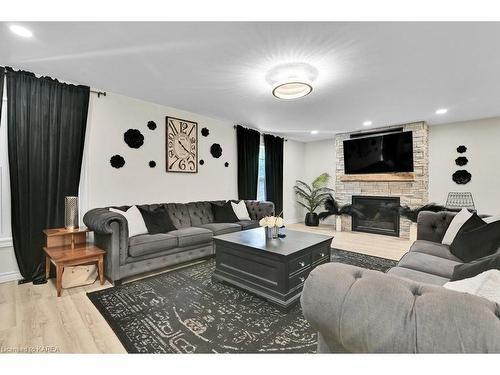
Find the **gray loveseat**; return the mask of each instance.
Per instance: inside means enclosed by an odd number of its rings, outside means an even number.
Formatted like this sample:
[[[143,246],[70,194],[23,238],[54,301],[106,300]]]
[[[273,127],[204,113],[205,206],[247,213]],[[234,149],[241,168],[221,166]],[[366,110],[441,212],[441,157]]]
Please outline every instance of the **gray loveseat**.
[[[311,272],[305,283],[301,301],[305,317],[318,332],[318,352],[323,353],[477,353],[500,352],[500,305],[483,298],[450,290],[441,287],[451,278],[454,266],[461,263],[441,241],[454,215],[448,212],[421,212],[418,217],[417,239],[395,267],[384,273],[338,263],[332,263],[320,266]]]
[[[153,210],[162,205],[166,207],[168,214],[177,230],[166,233],[140,235],[129,238],[127,221],[124,216],[110,211],[107,207],[93,209],[85,214],[83,220],[87,227],[94,232],[94,243],[106,251],[105,272],[107,278],[116,285],[126,278],[150,271],[196,259],[210,256],[214,254],[213,243],[213,236],[258,227],[258,222],[262,217],[274,214],[274,206],[273,202],[245,201],[251,220],[241,221],[234,223],[215,223],[211,204],[223,205],[226,201],[201,201],[203,202],[153,204],[147,205],[139,205],[140,209]],[[127,210],[130,206],[122,206],[114,208]]]

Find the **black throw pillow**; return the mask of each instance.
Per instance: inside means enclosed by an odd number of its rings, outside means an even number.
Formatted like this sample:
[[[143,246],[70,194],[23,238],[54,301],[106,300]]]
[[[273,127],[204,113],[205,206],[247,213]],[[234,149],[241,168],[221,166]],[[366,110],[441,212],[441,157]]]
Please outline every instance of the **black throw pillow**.
[[[212,204],[212,209],[214,216],[214,222],[217,223],[233,223],[239,221],[238,217],[235,214],[230,201],[228,201],[223,205]]]
[[[166,233],[177,229],[173,224],[166,208],[161,206],[153,210],[148,210],[143,208],[139,208],[145,223],[147,229],[149,234]]]
[[[500,245],[500,221],[487,224],[474,213],[464,224],[457,234],[450,247],[450,252],[467,263],[494,253]]]
[[[478,275],[481,273],[491,269],[496,269],[500,270],[500,252],[498,252],[493,254],[476,260],[471,262],[458,265],[454,267],[454,271],[451,280],[452,281],[460,280],[470,278]]]

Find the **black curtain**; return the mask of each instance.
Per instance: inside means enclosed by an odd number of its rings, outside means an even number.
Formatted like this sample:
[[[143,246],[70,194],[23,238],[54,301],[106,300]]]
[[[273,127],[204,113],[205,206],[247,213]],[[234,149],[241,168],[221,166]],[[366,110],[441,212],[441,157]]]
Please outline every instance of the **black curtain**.
[[[238,164],[238,191],[239,199],[251,200],[255,200],[257,197],[258,171],[259,161],[260,133],[255,130],[242,127],[238,125],[237,128],[237,142]]]
[[[266,199],[274,203],[276,215],[282,213],[283,207],[283,160],[284,138],[266,134],[264,135],[265,155],[266,189]]]
[[[45,282],[42,245],[44,247],[45,240],[42,230],[46,228],[64,227],[64,197],[68,195],[78,195],[78,190],[86,127],[90,87],[69,85],[47,77],[36,78],[34,74],[7,68],[8,132],[8,150],[10,173],[12,228],[13,244],[18,265],[25,282],[41,283]]]

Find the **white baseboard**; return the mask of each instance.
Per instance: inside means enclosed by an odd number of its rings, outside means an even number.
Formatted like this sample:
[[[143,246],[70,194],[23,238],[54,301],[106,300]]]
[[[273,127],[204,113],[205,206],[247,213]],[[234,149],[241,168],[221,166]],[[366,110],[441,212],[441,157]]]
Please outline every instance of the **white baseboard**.
[[[0,273],[0,283],[3,283],[13,281],[21,280],[22,278],[21,274],[18,272],[15,271],[12,271],[8,272]]]

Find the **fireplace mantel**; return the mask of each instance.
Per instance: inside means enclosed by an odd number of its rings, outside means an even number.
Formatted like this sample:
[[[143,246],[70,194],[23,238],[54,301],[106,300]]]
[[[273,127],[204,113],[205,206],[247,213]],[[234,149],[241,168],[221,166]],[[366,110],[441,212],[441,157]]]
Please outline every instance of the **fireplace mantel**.
[[[398,181],[396,182],[407,181],[415,181],[415,172],[399,172],[397,173],[392,173],[370,174],[358,174],[344,175],[340,176],[340,181],[362,181],[371,182],[369,181],[385,182]]]

